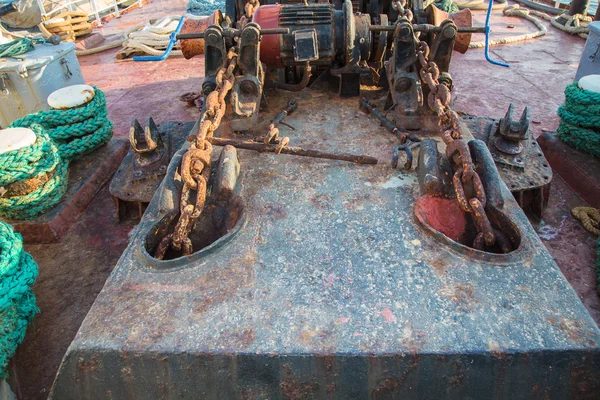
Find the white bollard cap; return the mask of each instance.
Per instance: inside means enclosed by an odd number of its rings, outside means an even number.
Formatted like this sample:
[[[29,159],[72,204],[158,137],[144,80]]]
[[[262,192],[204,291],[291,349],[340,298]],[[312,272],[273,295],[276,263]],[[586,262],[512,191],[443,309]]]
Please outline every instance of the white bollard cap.
[[[581,89],[590,91],[598,93],[600,93],[600,75],[592,74],[594,75],[588,75],[583,77],[578,81],[578,85]]]
[[[80,106],[87,103],[93,99],[95,95],[94,88],[88,85],[73,85],[59,89],[51,93],[47,100],[49,106],[55,109],[68,109]]]
[[[26,128],[8,128],[0,131],[0,154],[2,154],[32,145],[36,140],[36,136],[34,132],[30,129]]]

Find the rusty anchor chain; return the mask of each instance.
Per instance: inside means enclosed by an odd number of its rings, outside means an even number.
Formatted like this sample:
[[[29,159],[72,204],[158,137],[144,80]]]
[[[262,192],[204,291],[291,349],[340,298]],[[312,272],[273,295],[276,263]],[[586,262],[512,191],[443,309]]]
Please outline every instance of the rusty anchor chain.
[[[248,23],[252,21],[252,18],[254,13],[260,6],[260,2],[257,0],[250,0],[245,4],[244,9],[245,14],[241,17],[238,23],[239,27],[239,29],[243,29]]]
[[[189,236],[196,220],[200,217],[203,210],[206,198],[208,180],[211,173],[211,158],[212,146],[210,139],[215,131],[219,126],[226,110],[225,98],[233,86],[235,80],[234,71],[237,65],[237,54],[234,47],[228,51],[226,63],[216,75],[217,88],[206,97],[205,111],[199,123],[199,130],[195,137],[187,139],[191,141],[190,147],[183,156],[180,169],[180,174],[183,181],[183,185],[180,202],[180,215],[173,232],[165,236],[159,243],[155,251],[154,258],[163,259],[169,248],[177,251],[181,251],[184,256],[192,254],[193,246]],[[192,198],[195,193],[195,201],[192,202]]]
[[[394,10],[398,12],[398,18],[405,18],[409,21],[412,22],[413,18],[413,14],[411,10],[409,8],[405,8],[407,4],[407,0],[396,0],[392,2],[392,7]]]
[[[438,116],[441,135],[446,147],[446,155],[457,167],[453,177],[453,187],[461,209],[472,216],[477,232],[473,245],[475,249],[484,251],[498,243],[503,252],[509,252],[511,248],[510,243],[503,233],[493,228],[485,211],[487,202],[486,195],[480,176],[475,170],[469,148],[460,131],[460,118],[456,112],[449,107],[451,96],[450,89],[444,84],[439,82],[439,69],[435,62],[429,60],[429,48],[426,42],[420,41],[417,46],[417,55],[422,68],[420,72],[421,80],[429,87],[428,104],[429,108]]]

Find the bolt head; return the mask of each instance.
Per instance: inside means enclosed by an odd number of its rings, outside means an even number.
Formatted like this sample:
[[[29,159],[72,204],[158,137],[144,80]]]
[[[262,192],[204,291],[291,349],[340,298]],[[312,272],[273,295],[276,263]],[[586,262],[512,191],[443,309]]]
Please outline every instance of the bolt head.
[[[443,32],[444,37],[449,39],[450,38],[455,37],[457,33],[457,31],[455,27],[449,26],[451,27],[447,27]]]

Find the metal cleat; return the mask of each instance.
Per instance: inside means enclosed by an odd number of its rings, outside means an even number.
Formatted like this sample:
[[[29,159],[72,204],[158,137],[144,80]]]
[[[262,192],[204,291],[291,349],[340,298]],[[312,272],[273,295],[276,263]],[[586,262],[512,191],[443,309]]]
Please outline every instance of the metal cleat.
[[[160,130],[150,116],[144,129],[136,119],[132,123],[129,136],[131,148],[112,179],[109,189],[115,203],[118,219],[123,220],[133,210],[137,214],[135,218],[140,219],[153,196],[163,179],[172,156],[182,145],[189,130],[189,124],[170,122],[162,125]]]
[[[525,108],[519,120],[513,119],[514,105],[510,104],[505,117],[499,120],[492,121],[479,118],[467,117],[474,136],[485,141],[501,176],[519,204],[525,211],[529,211],[534,218],[541,219],[543,210],[548,202],[552,171],[537,142],[530,131],[530,120],[529,107]]]
[[[520,120],[513,120],[514,106],[511,102],[504,118],[502,118],[498,124],[494,144],[497,149],[502,152],[511,155],[515,155],[520,154],[523,150],[523,146],[521,142],[527,139],[530,122],[530,118],[529,107],[525,107]]]

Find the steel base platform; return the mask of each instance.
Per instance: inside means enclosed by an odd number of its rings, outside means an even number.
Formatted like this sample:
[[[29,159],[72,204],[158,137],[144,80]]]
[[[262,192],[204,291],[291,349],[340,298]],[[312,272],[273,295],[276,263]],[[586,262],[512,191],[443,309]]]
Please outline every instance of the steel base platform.
[[[177,201],[173,189],[182,151],[173,158],[166,178],[131,237],[131,241],[67,351],[54,384],[52,399],[380,399],[593,399],[600,389],[600,332],[504,184],[499,188],[505,199],[503,211],[517,227],[521,237],[519,248],[505,256],[475,251],[425,229],[414,216],[414,205],[421,192],[415,173],[390,169],[391,151],[398,140],[358,108],[358,99],[340,99],[330,94],[306,90],[296,95],[299,110],[285,120],[297,130],[282,129],[281,136],[289,136],[293,145],[322,150],[365,154],[379,158],[377,166],[361,166],[348,163],[239,150],[245,218],[225,238],[186,258],[161,262],[150,257],[147,248],[159,223]],[[267,121],[284,108],[292,93],[268,97],[269,109],[255,133],[266,132]]]
[[[35,243],[40,244],[58,242],[68,231],[71,225],[77,220],[93,199],[96,194],[115,172],[128,151],[128,142],[124,139],[112,138],[109,143],[69,165],[69,179],[67,191],[62,200],[56,206],[32,220],[26,221],[3,219],[7,223],[11,224],[23,237],[25,243]]]

